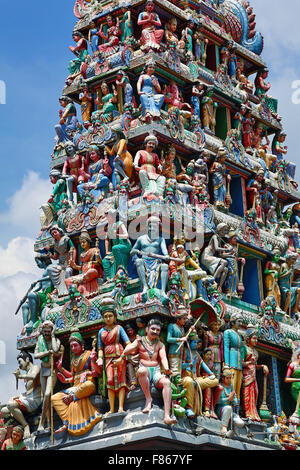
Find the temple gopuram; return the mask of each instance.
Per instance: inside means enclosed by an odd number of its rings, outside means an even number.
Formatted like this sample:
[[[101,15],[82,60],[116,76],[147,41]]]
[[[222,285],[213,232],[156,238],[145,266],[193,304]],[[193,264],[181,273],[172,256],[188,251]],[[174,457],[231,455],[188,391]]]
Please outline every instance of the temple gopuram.
[[[256,30],[255,13],[247,0],[74,0],[74,28],[66,47],[66,77],[64,89],[58,94],[55,146],[49,160],[49,177],[54,189],[40,209],[41,230],[36,237],[33,255],[41,273],[18,306],[25,326],[17,334],[16,380],[25,384],[25,392],[8,399],[0,411],[0,440],[3,450],[172,450],[177,451],[210,450],[299,450],[300,358],[300,194],[295,177],[295,166],[288,152],[278,100],[272,94],[267,65],[262,58],[265,38]]]

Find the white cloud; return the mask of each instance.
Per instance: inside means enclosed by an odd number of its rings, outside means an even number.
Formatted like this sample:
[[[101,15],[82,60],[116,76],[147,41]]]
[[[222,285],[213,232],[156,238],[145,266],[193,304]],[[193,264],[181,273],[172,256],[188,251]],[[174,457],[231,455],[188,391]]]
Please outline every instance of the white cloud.
[[[23,235],[31,237],[36,237],[40,229],[40,206],[49,199],[52,189],[52,185],[48,179],[43,179],[35,172],[29,171],[23,179],[23,183],[20,189],[16,191],[14,195],[8,199],[8,210],[0,215],[0,224],[4,224],[19,230]]]

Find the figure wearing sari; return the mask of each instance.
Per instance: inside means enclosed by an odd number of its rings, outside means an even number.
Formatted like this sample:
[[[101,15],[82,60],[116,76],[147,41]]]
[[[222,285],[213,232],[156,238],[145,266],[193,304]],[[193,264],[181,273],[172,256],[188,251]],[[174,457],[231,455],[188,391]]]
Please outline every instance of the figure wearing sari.
[[[163,104],[165,99],[165,95],[157,93],[155,93],[155,89],[153,83],[153,78],[145,73],[142,77],[142,85],[141,89],[142,95],[141,93],[140,97],[142,108],[142,116],[145,117],[147,113],[150,113],[152,117],[160,117],[160,110]]]
[[[289,365],[286,377],[289,377],[294,378],[299,380],[300,378],[300,364],[298,364],[293,362]],[[300,392],[300,382],[293,382],[291,386],[291,394],[297,404],[299,394]],[[300,418],[300,412],[298,408],[298,414]]]
[[[82,295],[87,295],[98,291],[98,278],[103,276],[103,272],[102,268],[98,263],[98,256],[99,250],[96,248],[91,248],[86,251],[82,252],[80,256],[81,264],[81,274],[66,279],[65,281],[68,288],[76,280],[80,287]]]
[[[164,29],[156,29],[156,26],[151,22],[154,21],[158,24],[161,24],[160,20],[157,14],[152,13],[143,12],[139,14],[138,21],[138,25],[142,24],[142,32],[140,40],[141,50],[145,50],[148,51],[149,49],[158,50],[160,49],[160,44],[164,34]]]
[[[261,421],[259,416],[257,410],[258,388],[256,378],[256,370],[258,357],[258,353],[255,349],[245,346],[243,350],[243,360],[246,362],[254,360],[256,361],[252,363],[243,368],[243,372],[241,392],[241,400],[243,404],[243,408],[245,417],[255,421]]]
[[[95,424],[100,421],[102,416],[92,404],[89,398],[91,395],[96,393],[96,387],[93,378],[89,376],[85,377],[84,383],[80,383],[81,375],[91,369],[90,364],[90,355],[91,351],[85,351],[78,357],[73,357],[71,364],[71,370],[73,374],[73,386],[61,392],[56,393],[52,398],[52,403],[63,423],[68,429],[68,433],[74,436],[80,436],[85,434],[90,431]],[[67,405],[63,402],[63,398],[67,395],[72,395],[74,400]]]
[[[117,392],[124,387],[128,390],[129,388],[126,379],[126,360],[122,360],[121,364],[116,367],[113,365],[113,361],[121,356],[124,350],[124,348],[120,341],[126,344],[131,342],[130,341],[123,327],[119,325],[117,325],[110,330],[104,327],[98,332],[98,347],[104,349],[105,365],[107,384],[107,388],[116,392]]]

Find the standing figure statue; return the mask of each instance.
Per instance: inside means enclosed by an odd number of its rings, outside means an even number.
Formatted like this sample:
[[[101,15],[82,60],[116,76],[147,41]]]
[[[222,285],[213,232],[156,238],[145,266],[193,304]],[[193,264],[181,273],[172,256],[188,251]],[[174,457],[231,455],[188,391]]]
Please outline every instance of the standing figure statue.
[[[213,366],[212,371],[217,378],[220,378],[222,365],[224,361],[223,336],[223,332],[219,331],[221,326],[221,320],[213,320],[209,325],[209,330],[204,334],[204,338],[203,345],[204,349],[210,349],[212,353],[212,358]]]
[[[266,295],[266,297],[270,296],[274,296],[276,300],[277,308],[281,311],[281,294],[279,284],[279,277],[280,269],[281,265],[279,261],[280,261],[281,251],[276,248],[273,251],[273,255],[272,260],[267,262],[264,272],[265,276],[264,276]]]
[[[115,188],[116,188],[120,185],[121,181],[127,178],[131,179],[133,174],[133,158],[127,147],[128,142],[123,134],[119,134],[118,139],[111,148],[106,144],[105,149],[109,157],[114,157],[113,163],[114,171],[112,178],[113,183]]]
[[[119,404],[118,412],[124,412],[124,402],[126,393],[129,389],[126,378],[126,361],[124,357],[124,347],[131,343],[123,327],[117,324],[117,314],[114,308],[112,299],[107,299],[107,304],[104,308],[103,318],[105,325],[98,333],[98,358],[97,362],[98,366],[105,368],[109,403],[110,407],[108,414],[113,414],[115,411],[115,401],[116,395],[118,396]]]
[[[279,276],[279,287],[281,292],[282,304],[282,309],[293,318],[294,318],[296,314],[299,314],[300,306],[300,286],[298,282],[294,280],[295,265],[298,259],[298,254],[294,252],[287,254],[285,261],[281,265]]]
[[[291,394],[293,398],[296,403],[296,407],[294,412],[292,416],[299,425],[300,415],[300,348],[297,348],[294,352],[292,360],[289,364],[285,379],[285,383],[291,383]]]
[[[226,244],[227,251],[223,252],[221,256],[227,261],[228,273],[224,285],[224,289],[225,293],[231,296],[233,295],[236,296],[243,293],[244,289],[242,282],[242,271],[241,272],[241,279],[239,276],[238,262],[241,262],[242,266],[242,270],[246,262],[245,258],[239,257],[238,254],[237,240],[237,236],[235,231],[231,231],[228,235],[227,240],[227,246]]]
[[[106,255],[103,259],[103,268],[106,280],[112,280],[121,266],[128,274],[129,256],[132,248],[128,233],[125,224],[121,221],[117,221],[116,219],[118,212],[112,209],[106,212],[106,218],[108,223],[108,227],[105,242]]]
[[[169,346],[168,353],[168,358],[170,370],[171,370],[173,375],[181,374],[182,370],[182,357],[184,348],[182,346],[179,350],[178,345],[187,340],[185,335],[184,326],[188,318],[188,313],[185,307],[183,306],[179,308],[179,312],[176,316],[176,322],[172,323],[169,323],[167,331],[167,342]]]
[[[81,110],[82,120],[85,127],[88,128],[91,123],[91,117],[93,110],[93,96],[89,91],[88,86],[89,85],[85,84],[82,91],[79,95],[79,99],[81,104]]]
[[[204,130],[209,132],[215,134],[216,120],[216,112],[218,107],[218,103],[213,100],[212,97],[213,93],[213,89],[207,88],[206,94],[202,99],[202,124],[204,128]]]
[[[143,121],[150,122],[154,118],[160,118],[160,110],[163,104],[165,99],[165,95],[161,93],[161,87],[158,80],[154,75],[155,71],[155,63],[150,59],[146,64],[144,69],[142,73],[139,77],[137,84],[137,91],[140,98],[142,110],[141,120]]]
[[[54,364],[61,354],[60,349],[61,344],[59,339],[55,337],[55,326],[51,321],[47,320],[42,323],[40,330],[40,334],[38,337],[34,353],[34,359],[41,359],[41,364],[40,379],[43,396],[43,404],[42,413],[38,427],[38,431],[44,431],[44,426],[46,418],[47,418],[49,428],[51,427],[50,412],[50,407],[52,391],[53,391],[57,380],[57,371]]]
[[[48,230],[51,225],[56,222],[64,206],[65,201],[68,199],[66,182],[62,175],[61,171],[56,169],[52,169],[49,174],[50,180],[53,185],[53,189],[50,197],[47,203],[42,204],[41,208],[43,212],[40,217],[42,228],[41,226],[41,230]]]
[[[126,347],[118,362],[124,360],[128,354],[133,355],[137,350],[139,354],[139,365],[137,373],[139,383],[145,395],[146,401],[143,413],[149,413],[152,406],[151,388],[152,382],[154,386],[162,391],[164,406],[164,424],[171,425],[178,423],[176,419],[170,415],[171,404],[172,400],[172,392],[171,383],[169,377],[171,374],[164,344],[160,341],[159,337],[161,332],[162,326],[159,320],[151,319],[148,323],[146,329],[146,336],[141,337],[137,336],[136,340]],[[161,366],[163,367],[165,375],[161,373]]]
[[[230,190],[230,186],[231,176],[226,173],[225,161],[227,156],[227,152],[225,148],[221,147],[219,149],[215,159],[209,171],[211,178],[213,189],[213,193],[214,205],[218,208],[225,209],[229,209],[231,203]]]
[[[99,150],[97,145],[91,145],[88,150],[89,154],[90,163],[88,167],[88,182],[82,182],[77,185],[77,191],[83,203],[87,201],[92,199],[96,203],[102,200],[109,190],[110,181],[108,177],[108,172],[105,163],[104,159],[101,160]]]
[[[151,0],[147,0],[145,10],[139,14],[137,24],[142,27],[142,31],[140,39],[141,50],[146,53],[150,50],[159,51],[161,42],[164,34],[164,30],[158,28],[161,28],[161,22],[159,17],[154,11],[154,2]]]
[[[74,197],[72,194],[77,192],[77,185],[78,185],[88,180],[88,176],[85,170],[85,158],[79,154],[76,153],[75,145],[71,141],[67,141],[65,145],[65,149],[67,154],[67,157],[64,164],[62,172],[63,176],[66,178],[66,182],[68,190],[68,199],[72,205]]]
[[[37,411],[42,402],[42,394],[40,382],[40,368],[38,365],[34,365],[32,357],[27,351],[22,351],[17,355],[18,368],[14,373],[16,380],[24,380],[26,393],[14,397],[8,400],[7,405],[1,409],[2,416],[7,419],[12,417],[20,423],[24,430],[24,439],[30,438],[30,427],[23,413],[32,413]]]
[[[257,411],[258,387],[256,377],[256,372],[259,368],[263,370],[264,375],[268,375],[269,371],[266,365],[257,365],[258,357],[258,353],[255,348],[258,340],[257,333],[257,329],[249,325],[246,331],[245,342],[246,344],[243,350],[243,376],[241,392],[241,400],[245,418],[248,418],[254,421],[261,421]]]
[[[136,154],[133,164],[134,168],[138,172],[139,178],[142,188],[144,198],[149,198],[151,195],[163,199],[166,179],[161,173],[162,169],[158,155],[154,151],[158,145],[158,141],[155,136],[151,134],[144,139],[145,150],[139,150]]]
[[[200,121],[201,117],[201,103],[202,97],[205,93],[205,85],[199,81],[197,81],[197,82],[193,84],[192,91],[191,103],[193,108],[193,115],[197,117]]]
[[[232,375],[234,391],[235,391],[237,399],[240,400],[240,393],[242,382],[242,367],[243,337],[238,331],[242,323],[242,316],[238,313],[233,313],[230,318],[231,324],[231,328],[226,330],[223,337],[224,345],[224,366],[229,367]]]
[[[136,260],[136,267],[142,289],[143,294],[148,292],[148,290],[158,286],[157,285],[160,278],[161,284],[161,291],[165,296],[168,279],[168,266],[169,258],[165,240],[160,234],[160,222],[158,217],[152,216],[147,220],[147,234],[139,236],[130,254],[132,256],[137,255],[141,257]]]
[[[91,47],[93,55],[94,56],[95,56],[98,50],[99,42],[99,31],[97,25],[95,21],[91,21],[88,36],[89,43]]]
[[[57,374],[60,381],[65,384],[74,384],[70,387],[52,396],[52,404],[63,423],[64,424],[54,433],[59,434],[66,431],[72,436],[81,436],[89,432],[94,425],[101,420],[101,415],[98,411],[92,404],[89,397],[97,392],[94,378],[100,374],[100,369],[96,363],[97,354],[95,348],[91,351],[85,349],[84,341],[81,334],[77,331],[73,331],[69,338],[70,349],[72,354],[71,363],[71,372],[62,367],[63,356],[57,361],[56,365],[58,372]]]

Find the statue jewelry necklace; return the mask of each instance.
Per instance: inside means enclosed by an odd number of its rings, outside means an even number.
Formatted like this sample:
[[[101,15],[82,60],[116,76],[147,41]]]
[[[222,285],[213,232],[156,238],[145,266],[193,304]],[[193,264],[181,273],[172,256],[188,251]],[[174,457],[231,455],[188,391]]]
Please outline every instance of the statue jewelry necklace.
[[[149,355],[150,359],[152,359],[152,357],[156,351],[155,350],[157,342],[158,344],[158,339],[156,339],[152,342],[153,341],[148,340],[146,336],[143,336],[142,339],[142,343],[145,349]]]

